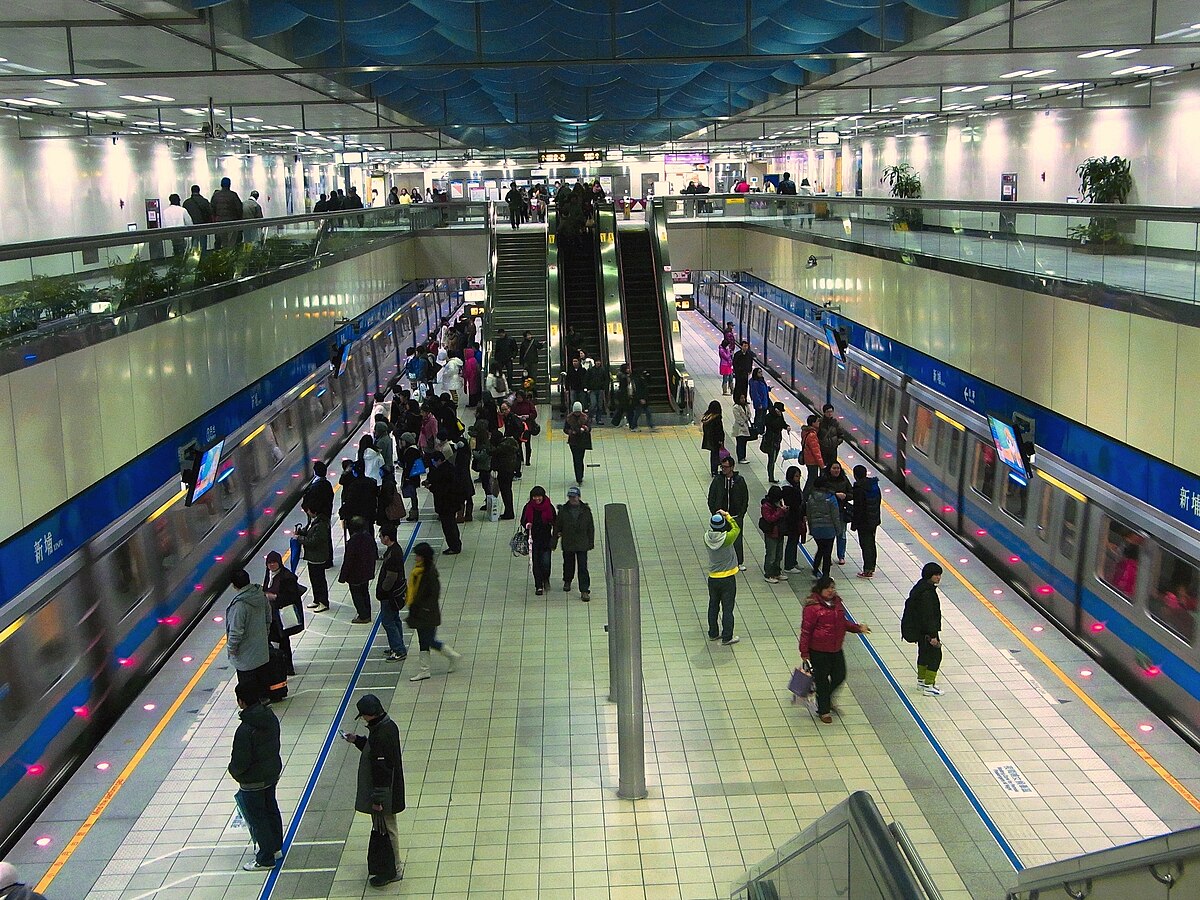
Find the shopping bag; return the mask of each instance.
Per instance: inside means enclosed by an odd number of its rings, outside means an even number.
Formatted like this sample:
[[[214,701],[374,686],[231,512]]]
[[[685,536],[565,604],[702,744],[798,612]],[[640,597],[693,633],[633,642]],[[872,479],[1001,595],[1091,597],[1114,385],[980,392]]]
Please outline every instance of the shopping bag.
[[[793,448],[789,447],[784,449],[782,452],[782,459],[786,461],[795,460],[800,458],[801,451],[797,448]]]
[[[369,875],[392,879],[396,878],[396,857],[383,816],[379,814],[372,814],[372,829],[370,835],[367,858]]]
[[[510,541],[510,549],[513,556],[526,556],[530,554],[529,538],[527,533],[523,528],[519,528]]]
[[[291,636],[302,632],[305,627],[302,602],[292,604],[286,604],[278,608],[278,613],[281,625],[281,630],[284,635]]]
[[[501,514],[501,508],[498,497],[493,494],[487,494],[485,502],[487,517],[488,521],[493,522],[498,522]]]
[[[793,672],[788,687],[789,691],[794,695],[792,702],[794,703],[796,699],[806,699],[813,691],[813,678],[810,672],[806,672],[803,668],[796,668]]]

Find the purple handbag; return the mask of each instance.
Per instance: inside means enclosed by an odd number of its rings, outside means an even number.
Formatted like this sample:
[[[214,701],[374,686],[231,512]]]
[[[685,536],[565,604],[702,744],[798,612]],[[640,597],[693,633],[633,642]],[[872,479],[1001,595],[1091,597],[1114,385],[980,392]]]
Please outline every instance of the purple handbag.
[[[793,694],[793,703],[798,699],[806,699],[813,691],[813,678],[811,673],[805,671],[801,668],[796,668],[793,672],[788,687],[789,691]]]

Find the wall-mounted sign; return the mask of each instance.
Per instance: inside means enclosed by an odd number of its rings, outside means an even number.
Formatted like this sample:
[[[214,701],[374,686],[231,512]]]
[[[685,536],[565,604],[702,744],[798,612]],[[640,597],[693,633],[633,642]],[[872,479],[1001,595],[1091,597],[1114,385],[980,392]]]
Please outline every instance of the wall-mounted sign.
[[[841,139],[841,134],[836,131],[818,131],[816,135],[816,140],[818,145],[836,145],[840,143]]]
[[[1017,200],[1018,178],[1018,173],[1003,173],[1001,176],[1001,191],[1000,200],[1004,202],[1014,202]]]
[[[555,163],[599,162],[604,160],[604,151],[598,150],[582,150],[578,151],[539,151],[538,160],[540,164]]]
[[[710,154],[702,152],[680,152],[676,153],[668,153],[664,155],[664,164],[669,165],[705,165],[711,162],[711,158]]]

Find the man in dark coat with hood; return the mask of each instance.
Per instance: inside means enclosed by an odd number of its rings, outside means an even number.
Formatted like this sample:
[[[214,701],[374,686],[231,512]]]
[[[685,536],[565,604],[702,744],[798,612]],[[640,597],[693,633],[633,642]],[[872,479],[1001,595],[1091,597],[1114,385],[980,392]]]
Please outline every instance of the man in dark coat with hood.
[[[367,723],[368,734],[364,736],[348,732],[343,733],[344,740],[355,745],[361,752],[358,769],[355,811],[380,818],[387,831],[394,854],[398,847],[397,814],[405,809],[405,792],[399,729],[375,694],[365,694],[357,702],[358,717]],[[372,887],[382,887],[402,877],[398,860],[392,872],[372,873],[368,881]]]
[[[239,712],[240,722],[235,732],[228,772],[239,784],[236,800],[256,846],[256,858],[242,866],[247,871],[274,869],[277,855],[283,847],[283,830],[281,816],[276,797],[276,786],[282,771],[279,722],[273,711],[263,701],[261,696],[244,684],[238,684],[235,689]]]

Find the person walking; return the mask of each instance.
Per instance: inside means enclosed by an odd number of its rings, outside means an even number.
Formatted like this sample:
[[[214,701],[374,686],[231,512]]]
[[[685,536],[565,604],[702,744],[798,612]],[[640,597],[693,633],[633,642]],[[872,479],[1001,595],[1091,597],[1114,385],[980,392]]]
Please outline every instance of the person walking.
[[[168,199],[168,206],[163,210],[161,228],[167,228],[191,227],[194,223],[189,212],[183,207],[179,194],[171,193]],[[174,257],[182,257],[186,252],[188,243],[186,239],[171,239],[172,250]]]
[[[906,601],[901,620],[901,635],[904,641],[918,644],[917,665],[917,684],[927,696],[940,696],[944,692],[935,685],[943,654],[939,636],[941,625],[941,604],[937,588],[943,575],[942,566],[931,562],[923,567],[920,580],[913,586]]]
[[[824,467],[824,463],[818,436],[817,426],[821,417],[814,415],[808,415],[806,424],[801,430],[802,460],[807,470],[806,493],[811,491],[815,486],[816,481]]]
[[[234,798],[256,848],[255,858],[241,866],[246,872],[275,868],[277,856],[283,847],[283,825],[275,791],[283,768],[280,750],[280,726],[277,717],[267,704],[246,685],[240,683],[234,687],[240,721],[234,734],[230,761],[227,770],[239,786]]]
[[[759,526],[764,538],[764,574],[766,582],[776,584],[789,577],[783,573],[781,563],[786,530],[788,510],[783,498],[783,489],[777,485],[773,485],[761,500]]]
[[[870,578],[874,576],[877,562],[876,531],[881,523],[881,494],[877,477],[868,476],[866,467],[861,464],[853,467],[854,481],[852,488],[851,522],[849,527],[857,533],[864,564],[857,577]]]
[[[433,465],[426,476],[426,485],[433,497],[435,512],[439,520],[446,545],[442,555],[458,555],[462,549],[461,533],[458,523],[458,518],[462,504],[462,499],[455,467],[455,458],[456,452],[453,445],[448,444],[444,450],[431,453]]]
[[[210,200],[214,223],[239,221],[243,216],[243,202],[239,195],[231,189],[231,179],[225,176],[220,182],[220,188],[214,192]],[[240,231],[227,231],[216,235],[216,245],[218,249],[236,246],[241,243],[242,236]]]
[[[347,584],[354,604],[356,615],[351,624],[370,624],[372,611],[369,587],[375,573],[378,551],[371,527],[365,519],[355,515],[348,521],[349,537],[345,545],[343,561],[338,581]]]
[[[725,449],[725,435],[721,402],[713,399],[701,419],[702,435],[701,449],[709,451],[711,476],[715,478],[718,474],[719,464],[721,460],[721,451]]]
[[[784,415],[784,407],[780,401],[769,407],[763,422],[763,435],[760,446],[763,451],[767,456],[767,467],[768,479],[771,484],[778,484],[775,469],[782,445],[782,432],[790,430]]]
[[[840,463],[835,459],[819,478],[817,484],[834,495],[839,506],[839,519],[836,539],[837,559],[838,565],[844,565],[847,543],[847,526],[850,520],[852,484],[845,474]]]
[[[467,396],[467,408],[473,408],[477,406],[481,398],[481,389],[480,368],[476,349],[472,347],[466,347],[463,352],[464,359],[462,373],[464,385]]]
[[[603,426],[607,411],[607,397],[610,387],[610,377],[608,368],[598,362],[594,362],[588,374],[588,385],[591,408],[589,413],[591,421],[595,426]]]
[[[867,625],[849,622],[841,598],[837,595],[834,579],[822,576],[814,585],[813,591],[804,608],[799,639],[799,648],[804,669],[812,673],[816,696],[817,714],[821,722],[828,724],[832,723],[833,696],[847,676],[843,646],[846,633],[871,633]]]
[[[323,461],[319,460],[313,463],[313,478],[305,488],[302,498],[302,508],[309,509],[328,518],[332,517],[334,501],[334,490],[327,477],[327,464]]]
[[[330,514],[325,512],[320,492],[312,499],[306,494],[302,504],[302,510],[308,518],[305,524],[294,529],[300,539],[303,557],[306,562],[309,581],[313,589],[313,602],[308,607],[316,612],[329,611],[327,571],[333,564],[333,549]],[[332,506],[332,486],[328,505]]]
[[[619,426],[630,412],[632,404],[633,382],[629,364],[623,364],[618,368],[617,383],[610,407],[611,416],[610,421],[611,426]]]
[[[711,482],[708,495],[708,506],[711,514],[724,510],[734,517],[738,528],[738,535],[734,543],[734,547],[738,565],[741,570],[745,571],[743,534],[744,528],[744,519],[749,503],[749,491],[745,478],[735,471],[733,458],[728,456],[720,462],[718,475]]]
[[[510,226],[513,230],[517,230],[520,224],[525,203],[524,198],[517,186],[516,182],[511,182],[509,190],[505,197],[505,202],[508,206]]]
[[[380,527],[380,539],[385,549],[380,565],[374,594],[380,605],[380,623],[387,637],[389,649],[385,658],[389,661],[401,661],[407,658],[407,649],[404,642],[403,627],[399,614],[405,603],[406,593],[406,579],[403,550],[398,543],[396,525],[388,524]]]
[[[355,718],[364,720],[368,730],[366,736],[343,731],[342,738],[357,747],[359,752],[354,811],[372,816],[372,830],[387,832],[392,851],[392,867],[385,871],[369,871],[368,883],[373,887],[383,887],[402,878],[402,869],[398,857],[398,835],[397,814],[405,810],[405,787],[399,729],[375,694],[365,694],[355,703],[358,713]]]
[[[513,495],[512,491],[514,478],[520,469],[520,448],[516,438],[509,436],[502,436],[494,444],[491,454],[491,465],[495,475],[495,482],[504,506],[500,520],[510,520],[515,519]]]
[[[568,489],[566,503],[558,507],[555,523],[555,536],[563,553],[563,592],[569,592],[577,569],[579,575],[580,599],[584,602],[590,602],[590,578],[587,555],[594,547],[595,539],[594,521],[590,507],[581,501],[581,491],[579,487],[573,486]]]
[[[551,573],[556,512],[543,487],[537,485],[530,491],[529,500],[522,511],[521,522],[529,534],[531,561],[536,595],[542,595],[548,590]]]
[[[293,610],[297,619],[303,623],[302,600],[303,590],[294,573],[284,566],[282,555],[277,551],[272,550],[266,555],[265,564],[266,570],[262,587],[271,609],[271,623],[269,629],[269,642],[279,648],[286,676],[295,675],[290,638],[285,630],[281,615],[282,611],[289,608]],[[272,696],[271,701],[283,698]]]
[[[755,357],[748,340],[741,340],[740,349],[734,352],[731,358],[734,380],[733,395],[745,394],[749,395],[749,380],[754,367]]]
[[[754,414],[752,432],[757,436],[763,434],[765,418],[771,406],[770,389],[760,368],[754,367],[749,382],[749,395]]]
[[[575,483],[580,486],[584,480],[585,458],[586,452],[592,449],[591,419],[585,411],[582,402],[574,402],[571,413],[567,417],[564,427],[573,460]]]
[[[631,376],[631,392],[628,416],[631,431],[636,433],[641,416],[645,416],[647,425],[652,433],[656,431],[647,393],[647,372],[634,372]]]
[[[225,610],[226,644],[227,657],[235,669],[238,684],[246,686],[249,698],[256,700],[266,694],[269,657],[269,631],[272,615],[269,603],[261,587],[252,583],[249,574],[243,569],[237,569],[232,574],[230,580],[235,593]]]
[[[409,576],[407,595],[408,619],[409,628],[417,633],[420,653],[420,666],[417,673],[410,678],[413,683],[431,678],[430,661],[433,650],[447,657],[447,673],[454,672],[461,655],[451,647],[437,638],[437,629],[441,623],[440,604],[440,577],[434,561],[434,551],[427,542],[420,542],[411,551],[417,559]]]
[[[783,572],[788,573],[801,571],[798,562],[799,545],[803,543],[806,537],[805,502],[803,483],[803,472],[799,466],[790,466],[786,472],[785,483],[782,489],[783,499],[788,511],[784,540]]]
[[[708,636],[710,641],[721,640],[722,645],[730,646],[739,642],[740,638],[734,634],[735,619],[734,614],[739,569],[745,569],[738,562],[735,547],[741,540],[741,528],[734,516],[725,509],[717,509],[711,516],[703,539],[709,555],[707,584],[709,597],[708,614]]]
[[[737,462],[741,464],[747,464],[746,451],[749,442],[753,436],[752,429],[752,412],[745,395],[738,395],[734,397],[733,416],[733,433],[735,438]]]
[[[734,382],[732,357],[735,349],[735,345],[731,337],[725,337],[718,348],[719,373],[722,379],[722,395],[730,395]]]
[[[837,498],[822,485],[819,481],[809,494],[805,506],[809,530],[817,545],[817,552],[813,559],[813,577],[828,577],[832,563],[832,556],[834,544],[841,526],[841,520]]]

